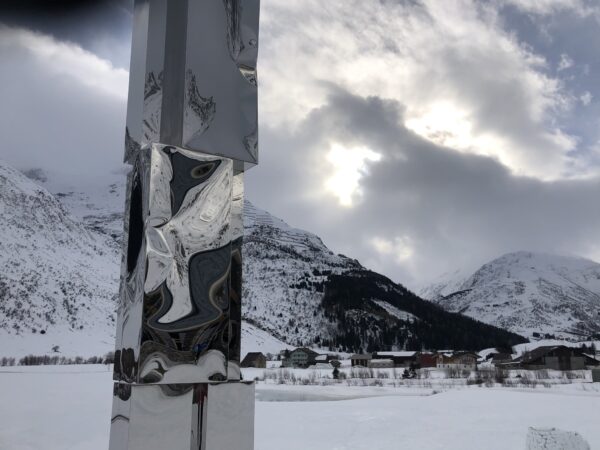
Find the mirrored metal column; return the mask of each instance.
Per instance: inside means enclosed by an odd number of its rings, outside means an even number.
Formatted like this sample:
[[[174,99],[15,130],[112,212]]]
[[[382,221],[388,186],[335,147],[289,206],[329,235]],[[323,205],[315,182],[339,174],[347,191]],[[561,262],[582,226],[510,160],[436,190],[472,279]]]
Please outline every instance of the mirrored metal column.
[[[251,450],[253,446],[254,384],[241,381],[240,364],[243,210],[243,172],[258,162],[256,59],[257,55],[259,0],[136,0],[135,6],[124,160],[132,166],[128,179],[114,377],[115,382],[110,443],[110,450],[161,449]]]

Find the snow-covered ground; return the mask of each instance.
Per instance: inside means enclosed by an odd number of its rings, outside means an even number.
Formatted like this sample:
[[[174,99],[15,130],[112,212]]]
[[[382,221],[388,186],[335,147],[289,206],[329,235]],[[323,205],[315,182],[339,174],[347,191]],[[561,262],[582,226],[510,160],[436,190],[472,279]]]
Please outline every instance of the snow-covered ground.
[[[264,354],[270,353],[275,355],[285,349],[293,350],[293,347],[276,338],[269,333],[243,320],[242,325],[241,348],[241,357],[243,358],[247,353],[260,351]]]
[[[258,383],[257,388],[255,450],[302,450],[427,449],[464,450],[525,449],[528,427],[546,428],[551,427],[578,432],[593,448],[600,448],[600,384],[580,383],[531,389],[464,387],[440,391],[406,387],[356,387],[343,384],[332,386],[291,386]],[[107,450],[112,391],[111,374],[106,366],[73,366],[4,367],[0,372],[0,450]]]
[[[84,330],[75,331],[50,328],[44,335],[38,334],[19,335],[2,333],[0,329],[0,357],[13,357],[17,360],[29,354],[39,355],[60,356],[71,358],[82,356],[87,358],[91,356],[102,356],[114,350],[114,337],[110,335],[99,335],[92,332],[88,333]],[[265,353],[278,354],[281,350],[294,348],[246,321],[242,321],[242,358],[249,352],[261,351]],[[53,345],[59,345],[59,352],[52,352]]]

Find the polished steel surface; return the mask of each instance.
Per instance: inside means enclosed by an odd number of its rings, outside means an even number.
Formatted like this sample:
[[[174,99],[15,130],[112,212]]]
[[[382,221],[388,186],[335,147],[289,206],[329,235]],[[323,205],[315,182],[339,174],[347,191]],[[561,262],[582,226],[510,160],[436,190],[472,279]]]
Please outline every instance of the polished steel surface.
[[[186,68],[187,82],[185,100],[184,147],[221,155],[252,164],[258,163],[257,142],[257,92],[256,69],[258,38],[258,0],[215,0],[202,2],[189,1],[189,20],[195,25],[187,24]]]
[[[230,330],[228,355],[229,359],[227,367],[227,378],[231,380],[239,380],[241,377],[240,367],[241,355],[241,329],[242,275],[242,253],[243,227],[243,207],[244,199],[243,172],[233,176],[233,181],[231,211],[231,263],[229,281],[229,308]]]
[[[253,448],[254,385],[240,381],[243,211],[243,172],[258,162],[257,89],[256,66],[258,46],[259,0],[135,0],[124,160],[133,166],[128,176],[115,358],[110,450],[194,450],[249,450]]]
[[[203,449],[236,450],[252,450],[254,446],[254,429],[255,389],[254,384],[229,382],[220,384],[208,384],[207,398],[202,431]]]
[[[232,206],[239,213],[241,198],[241,174],[233,176],[233,162],[229,159],[192,152],[173,146],[154,144],[149,148],[141,149],[130,174],[126,242],[127,253],[123,263],[121,298],[118,314],[118,338],[115,371],[117,380],[142,383],[192,383],[223,380],[228,377],[229,350],[233,348],[233,373],[239,372],[239,356],[241,267],[239,217],[236,217],[236,243],[231,244]],[[235,324],[230,323],[230,297],[234,298]],[[236,182],[236,200],[233,199],[234,178]],[[234,293],[231,288],[233,275]]]
[[[109,450],[235,450],[252,450],[254,442],[254,384],[242,382],[226,382],[222,383],[137,385],[125,383],[115,383],[113,394],[113,411],[111,421],[111,432]]]
[[[125,160],[132,163],[138,150],[150,144],[158,142],[185,148],[194,151],[227,157],[236,161],[236,171],[242,171],[258,163],[257,88],[256,64],[258,53],[259,0],[136,0],[135,4],[127,124]]]

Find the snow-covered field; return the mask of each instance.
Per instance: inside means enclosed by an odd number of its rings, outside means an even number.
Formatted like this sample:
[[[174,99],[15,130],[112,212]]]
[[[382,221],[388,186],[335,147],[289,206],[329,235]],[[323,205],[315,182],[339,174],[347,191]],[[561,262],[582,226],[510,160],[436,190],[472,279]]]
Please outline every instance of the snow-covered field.
[[[443,390],[407,387],[348,386],[344,384],[325,386],[280,385],[259,383],[257,389],[255,450],[350,450],[427,449],[464,450],[525,449],[528,427],[554,427],[579,433],[588,441],[592,449],[600,448],[600,385],[587,382],[532,388],[491,388],[472,386]],[[105,365],[71,366],[3,367],[0,374],[0,450],[104,450],[108,448],[109,423],[112,395],[111,373]]]
[[[14,357],[17,361],[21,358],[30,354],[37,355],[62,356],[69,358],[80,356],[87,358],[91,356],[103,356],[109,352],[114,351],[114,334],[108,334],[88,333],[84,330],[72,331],[60,329],[51,329],[44,334],[28,334],[22,335],[10,334],[0,329],[0,357]],[[259,351],[276,354],[285,349],[293,349],[293,347],[279,340],[270,334],[245,321],[242,321],[241,355],[243,356],[249,352]],[[51,350],[55,345],[59,346],[60,352],[56,353]]]

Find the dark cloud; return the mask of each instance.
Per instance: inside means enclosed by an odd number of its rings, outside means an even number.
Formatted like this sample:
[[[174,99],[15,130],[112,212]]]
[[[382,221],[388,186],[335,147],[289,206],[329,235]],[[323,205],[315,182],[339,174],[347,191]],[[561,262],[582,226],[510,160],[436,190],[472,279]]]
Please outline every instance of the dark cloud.
[[[133,0],[1,0],[0,5],[0,23],[15,27],[22,27],[50,35],[57,39],[75,43],[86,49],[112,61],[116,65],[126,68],[129,66],[129,50],[131,35],[131,24],[133,4]]]
[[[0,157],[20,169],[36,167],[59,172],[64,176],[72,176],[81,180],[87,176],[113,172],[121,167],[123,149],[126,102],[127,72],[122,69],[115,69],[108,63],[74,45],[66,45],[49,37],[19,29],[0,28],[0,58],[3,62],[0,72],[0,96],[2,100],[0,107],[0,134],[2,138]]]
[[[594,256],[600,246],[589,246],[600,239],[600,210],[595,199],[600,189],[600,179],[548,182],[512,175],[507,168],[491,158],[462,153],[435,145],[410,131],[403,124],[403,107],[399,102],[372,97],[363,98],[337,89],[329,96],[327,105],[312,112],[293,137],[278,134],[272,130],[263,130],[269,152],[262,159],[267,162],[248,174],[248,194],[294,224],[319,232],[326,242],[338,251],[352,255],[374,268],[413,285],[442,271],[464,266],[475,266],[506,252],[524,249]],[[330,140],[336,140],[348,146],[363,145],[383,154],[381,162],[371,163],[368,176],[362,180],[363,197],[355,207],[341,210],[333,205],[331,196],[321,187],[321,198],[306,197],[328,168],[311,166],[311,161],[322,161]],[[380,252],[373,243],[373,237],[390,243],[389,252]],[[397,258],[404,250],[411,256],[405,259]],[[305,176],[284,176],[297,170]],[[277,196],[269,195],[269,190],[278,192]]]
[[[600,182],[597,178],[548,182],[515,175],[515,166],[502,162],[496,148],[448,148],[427,139],[408,121],[434,110],[440,100],[449,104],[459,127],[465,119],[475,134],[490,132],[504,139],[504,148],[515,160],[529,162],[529,173],[536,173],[546,158],[562,158],[561,150],[547,142],[558,129],[576,138],[576,147],[572,152],[580,173],[593,173],[593,146],[600,139],[597,123],[600,93],[594,81],[598,62],[592,42],[598,35],[597,23],[588,17],[562,11],[563,23],[555,15],[534,15],[517,7],[488,11],[496,2],[482,2],[478,8],[469,8],[471,1],[417,3],[389,1],[372,3],[346,0],[287,2],[264,0],[260,60],[260,164],[246,174],[248,198],[293,225],[315,232],[335,251],[360,259],[362,263],[411,286],[457,267],[471,268],[508,251],[530,249],[600,258],[600,213],[596,199]],[[1,157],[20,168],[40,167],[63,172],[65,177],[112,172],[121,167],[126,94],[126,68],[129,60],[130,10],[127,2],[90,2],[82,6],[65,4],[54,11],[0,8],[0,22],[14,26],[0,29],[0,73]],[[352,207],[343,207],[325,183],[339,169],[328,157],[334,144],[343,149],[366,148],[381,155],[381,160],[365,160]],[[573,60],[573,66],[557,71],[563,53]],[[587,105],[577,99],[587,91],[592,97]],[[18,29],[16,25],[35,30],[37,34]],[[87,51],[64,42],[74,42]]]

